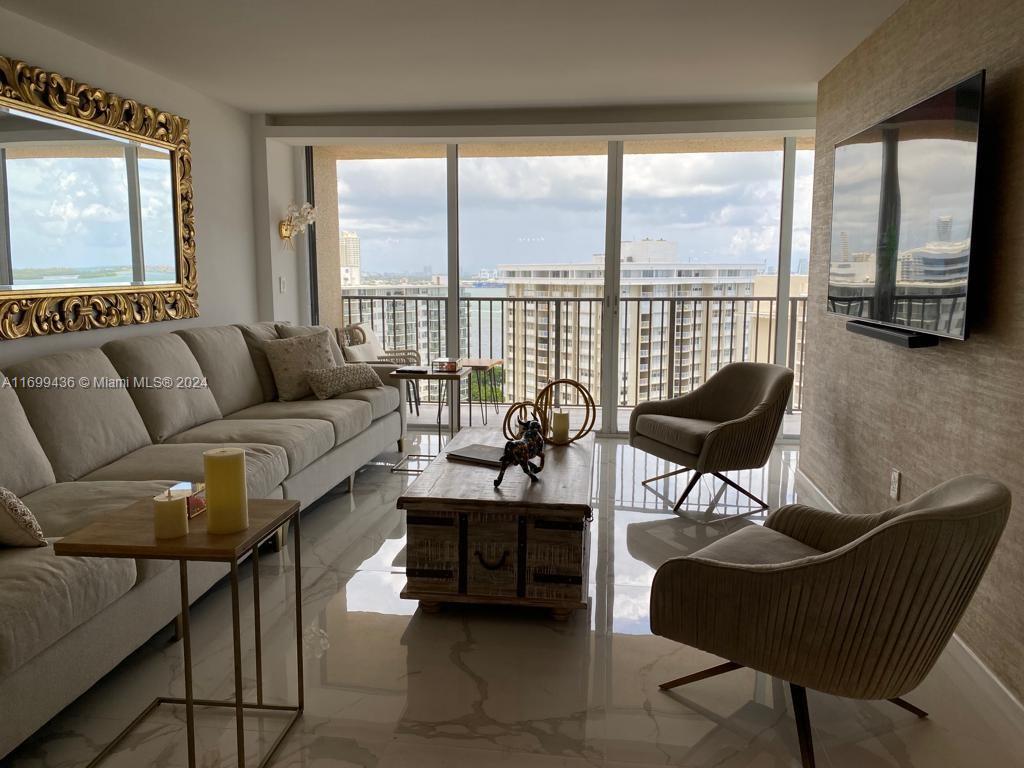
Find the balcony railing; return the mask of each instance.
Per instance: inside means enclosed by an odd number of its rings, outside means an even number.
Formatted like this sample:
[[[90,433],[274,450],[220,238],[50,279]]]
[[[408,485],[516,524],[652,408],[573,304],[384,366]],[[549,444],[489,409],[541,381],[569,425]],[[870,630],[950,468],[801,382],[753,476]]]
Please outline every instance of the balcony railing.
[[[661,399],[685,394],[698,386],[725,364],[736,361],[772,361],[775,353],[778,307],[775,297],[750,297],[636,298],[621,298],[619,309],[619,378],[615,400],[622,408],[650,399]],[[459,356],[497,358],[503,361],[497,392],[487,394],[505,402],[532,398],[549,380],[565,377],[577,379],[600,401],[600,372],[603,301],[599,298],[465,297],[459,299]],[[343,324],[366,323],[372,327],[387,350],[415,349],[425,365],[437,357],[449,356],[446,343],[447,299],[436,296],[380,296],[349,294],[342,297]],[[806,297],[790,298],[787,326],[787,365],[794,370],[796,377],[789,412],[802,410]],[[428,390],[424,399],[432,400],[437,392]]]

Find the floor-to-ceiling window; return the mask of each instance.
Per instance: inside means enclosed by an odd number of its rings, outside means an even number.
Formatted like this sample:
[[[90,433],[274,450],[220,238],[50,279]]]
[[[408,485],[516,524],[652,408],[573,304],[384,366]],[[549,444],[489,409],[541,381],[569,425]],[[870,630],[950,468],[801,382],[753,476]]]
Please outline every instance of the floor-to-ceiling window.
[[[340,264],[337,282],[344,299],[342,310],[345,324],[364,323],[372,327],[386,350],[414,350],[424,363],[447,354],[446,329],[448,282],[446,154],[444,145],[374,145],[333,147],[337,195],[337,221],[334,233]]]
[[[501,397],[506,400],[531,400],[547,382],[565,377],[580,381],[599,399],[600,371],[600,338],[607,183],[607,141],[567,141],[563,142],[465,143],[459,146],[460,307],[466,318],[460,351],[465,356],[503,358]]]
[[[781,140],[689,139],[653,141],[628,141],[624,143],[620,277],[620,350],[617,402],[625,413],[638,402],[675,396],[693,390],[728,362],[747,360],[773,360],[783,151]]]
[[[804,144],[763,137],[693,138],[618,141],[586,140],[465,141],[460,144],[348,144],[314,149],[315,167],[334,176],[330,192],[337,194],[338,223],[325,232],[322,217],[317,226],[317,251],[338,253],[338,276],[319,275],[320,289],[341,294],[343,323],[370,323],[388,351],[412,349],[426,362],[457,347],[459,356],[499,358],[502,366],[496,380],[476,380],[475,401],[483,395],[505,401],[531,399],[545,383],[559,377],[577,378],[619,415],[603,429],[621,428],[635,403],[682,394],[698,386],[727,363],[744,359],[789,364],[798,374],[786,432],[793,433],[802,400],[803,323],[805,319],[813,152]],[[793,196],[791,238],[780,238],[785,174]],[[789,290],[780,319],[780,291]],[[791,239],[791,258],[781,257]],[[621,211],[621,234],[613,225]],[[448,239],[458,234],[457,249]]]

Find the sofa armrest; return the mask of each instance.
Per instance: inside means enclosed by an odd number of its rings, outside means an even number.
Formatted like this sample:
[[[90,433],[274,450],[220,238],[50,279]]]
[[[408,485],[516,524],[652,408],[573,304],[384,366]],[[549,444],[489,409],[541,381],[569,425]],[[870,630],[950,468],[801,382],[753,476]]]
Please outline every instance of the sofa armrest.
[[[770,515],[764,526],[797,540],[810,547],[823,551],[835,550],[861,537],[892,517],[891,513],[886,512],[875,514],[844,514],[827,511],[799,504],[792,504],[780,508]]]
[[[399,399],[398,411],[401,418],[401,435],[406,436],[408,415],[407,408],[407,395],[406,380],[396,378],[391,375],[397,368],[401,367],[399,363],[385,362],[367,363],[379,376],[383,385],[396,388]]]

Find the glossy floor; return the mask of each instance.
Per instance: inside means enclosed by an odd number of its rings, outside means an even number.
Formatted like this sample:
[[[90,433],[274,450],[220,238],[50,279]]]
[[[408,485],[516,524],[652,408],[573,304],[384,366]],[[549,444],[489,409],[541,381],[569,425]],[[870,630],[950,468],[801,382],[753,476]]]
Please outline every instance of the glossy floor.
[[[411,478],[388,472],[389,455],[358,472],[354,495],[340,489],[303,516],[305,714],[277,752],[273,765],[336,768],[347,766],[569,767],[576,766],[799,766],[795,729],[785,685],[745,669],[666,694],[656,684],[719,662],[716,658],[649,634],[648,593],[655,568],[668,558],[692,552],[736,527],[758,523],[760,518],[726,519],[707,526],[669,512],[663,499],[640,486],[640,479],[666,471],[665,465],[614,440],[599,440],[595,470],[589,609],[560,624],[540,612],[462,607],[427,616],[398,596],[404,581],[404,522],[394,502]],[[848,701],[810,692],[819,766],[841,767],[908,766],[965,767],[1021,765],[1024,737],[1014,709],[970,666],[965,653],[952,645],[927,681],[908,698],[933,713],[925,722],[889,704]],[[6,760],[8,766],[82,766],[157,693],[182,694],[181,648],[162,632]],[[265,678],[270,700],[283,702],[295,695],[291,545],[281,553],[262,555]],[[193,608],[195,668],[199,695],[228,698],[233,691],[229,591],[223,582]],[[186,765],[182,710],[166,706],[149,718],[104,765],[131,768]],[[797,448],[779,447],[764,470],[742,474],[741,482],[775,506],[786,502],[823,503],[796,479]],[[199,766],[235,766],[232,714],[201,709],[197,731]],[[709,482],[685,513],[715,519],[751,509],[735,493],[718,494]],[[246,718],[249,766],[279,733],[281,716]],[[251,568],[243,566],[243,623],[251,628]],[[247,689],[255,685],[252,630],[244,638]],[[682,486],[677,476],[659,483],[656,491],[672,499]],[[423,435],[413,450],[437,448]]]

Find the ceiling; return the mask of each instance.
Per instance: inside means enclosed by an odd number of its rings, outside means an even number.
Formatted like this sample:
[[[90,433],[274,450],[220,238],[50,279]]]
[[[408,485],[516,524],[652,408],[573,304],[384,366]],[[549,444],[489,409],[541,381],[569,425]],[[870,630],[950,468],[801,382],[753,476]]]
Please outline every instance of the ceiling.
[[[898,7],[903,0],[713,0],[293,0],[177,0],[173,3],[115,0],[0,0],[0,5],[250,112],[284,113],[768,102],[807,102],[815,99],[816,82]]]

